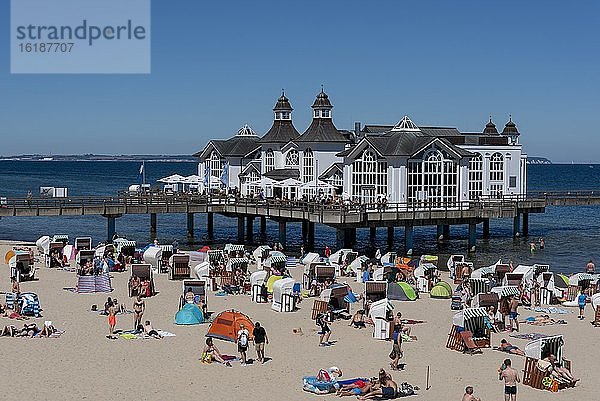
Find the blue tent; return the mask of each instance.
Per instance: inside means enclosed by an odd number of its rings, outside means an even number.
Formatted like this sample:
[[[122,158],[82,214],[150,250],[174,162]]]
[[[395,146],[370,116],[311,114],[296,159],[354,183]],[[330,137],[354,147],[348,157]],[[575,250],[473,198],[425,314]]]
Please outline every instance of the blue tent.
[[[200,324],[205,322],[205,320],[202,311],[194,304],[186,303],[177,313],[175,317],[175,323],[179,325],[195,325]]]

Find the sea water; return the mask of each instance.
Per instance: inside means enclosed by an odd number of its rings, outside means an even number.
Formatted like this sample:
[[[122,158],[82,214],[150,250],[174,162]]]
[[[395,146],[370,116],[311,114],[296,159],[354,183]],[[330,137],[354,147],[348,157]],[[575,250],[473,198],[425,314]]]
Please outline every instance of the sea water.
[[[476,267],[492,264],[500,259],[518,264],[549,263],[554,271],[581,271],[589,259],[597,261],[600,255],[600,206],[555,207],[549,206],[544,214],[529,214],[529,237],[514,239],[512,235],[512,219],[494,220],[490,222],[490,239],[481,239],[481,225],[479,225],[476,252],[468,255],[468,260],[474,261]],[[0,196],[24,198],[30,190],[36,196],[41,186],[67,187],[70,196],[109,196],[140,182],[140,162],[110,161],[0,161]],[[42,235],[67,234],[73,239],[78,236],[92,236],[94,243],[104,240],[107,232],[106,219],[100,216],[64,216],[60,217],[5,217],[0,220],[0,239],[34,241]],[[528,170],[528,191],[600,190],[600,165],[529,165]],[[467,226],[451,226],[450,239],[440,243],[436,242],[436,227],[414,227],[414,254],[436,254],[443,258],[453,253],[465,254],[467,247]],[[161,243],[170,243],[176,240],[185,248],[194,249],[206,244],[206,214],[197,214],[195,218],[195,240],[190,244],[186,237],[186,214],[158,214],[158,238]],[[126,215],[116,220],[116,229],[119,234],[142,245],[151,241],[149,215]],[[192,162],[145,162],[146,182],[157,186],[157,179],[176,173],[185,176],[197,173],[197,164]],[[217,243],[237,242],[237,219],[215,215],[214,236]],[[335,249],[335,229],[316,224],[315,246],[321,254],[326,244]],[[288,223],[288,253],[298,253],[301,243],[301,223]],[[357,230],[357,249],[369,253],[374,251],[369,242],[369,229]],[[387,229],[377,229],[375,247],[385,252],[387,245]],[[273,243],[278,239],[277,223],[267,220],[267,243]],[[393,250],[404,253],[403,228],[396,228]],[[545,241],[545,249],[530,253],[529,242],[538,242],[541,236]],[[255,223],[255,242],[258,238],[259,224]]]

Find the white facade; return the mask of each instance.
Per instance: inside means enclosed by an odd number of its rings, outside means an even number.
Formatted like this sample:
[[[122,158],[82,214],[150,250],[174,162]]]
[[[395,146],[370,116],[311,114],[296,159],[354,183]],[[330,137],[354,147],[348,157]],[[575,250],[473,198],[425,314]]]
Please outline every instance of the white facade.
[[[322,91],[313,104],[313,122],[301,136],[291,123],[291,107],[284,95],[276,102],[274,126],[260,139],[245,125],[235,137],[225,141],[211,141],[198,155],[201,159],[197,173],[212,188],[237,188],[243,196],[261,195],[293,200],[317,195],[342,196],[355,202],[372,204],[385,200],[388,204],[397,203],[419,208],[440,208],[457,206],[461,202],[526,195],[527,157],[518,141],[519,133],[511,118],[500,134],[490,119],[483,133],[461,133],[456,128],[434,127],[419,127],[406,116],[395,126],[366,126],[352,137],[348,131],[339,131],[332,123],[331,103]],[[224,170],[228,172],[228,180],[223,180]],[[209,181],[204,178],[208,171],[212,177]]]

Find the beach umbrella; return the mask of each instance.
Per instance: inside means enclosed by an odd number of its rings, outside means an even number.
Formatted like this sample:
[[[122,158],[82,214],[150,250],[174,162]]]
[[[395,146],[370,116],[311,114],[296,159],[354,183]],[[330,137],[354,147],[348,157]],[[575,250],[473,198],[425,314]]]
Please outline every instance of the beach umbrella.
[[[559,288],[568,288],[569,284],[569,279],[566,275],[562,274],[556,274],[555,272],[554,276],[555,280],[555,286]]]
[[[184,177],[178,174],[174,174],[169,176],[156,180],[158,181],[158,182],[170,184],[175,183],[180,183],[184,181],[186,177]]]

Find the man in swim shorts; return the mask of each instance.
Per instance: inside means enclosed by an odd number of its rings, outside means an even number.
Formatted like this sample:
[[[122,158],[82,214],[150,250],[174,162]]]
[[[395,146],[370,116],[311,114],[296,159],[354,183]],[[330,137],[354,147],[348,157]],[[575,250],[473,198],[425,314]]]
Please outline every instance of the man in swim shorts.
[[[505,384],[504,395],[505,401],[517,401],[517,385],[520,381],[518,371],[512,368],[510,359],[505,359],[504,364],[504,368],[500,374],[500,379],[503,379]]]
[[[381,383],[381,387],[372,390],[368,393],[361,397],[358,397],[359,400],[373,399],[377,397],[381,397],[384,399],[392,399],[396,398],[397,392],[397,385],[392,379],[391,375],[387,374],[386,373],[385,378],[386,379],[382,378]]]

